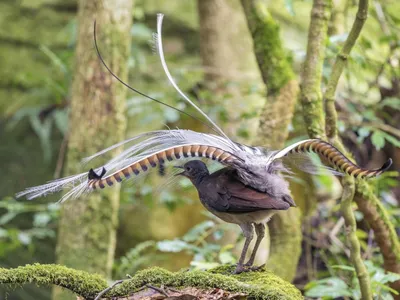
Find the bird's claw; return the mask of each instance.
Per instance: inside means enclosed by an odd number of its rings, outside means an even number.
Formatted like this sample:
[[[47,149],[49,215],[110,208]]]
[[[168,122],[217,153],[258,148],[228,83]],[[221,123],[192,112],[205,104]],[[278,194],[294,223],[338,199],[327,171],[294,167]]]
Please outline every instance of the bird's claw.
[[[252,266],[254,262],[253,261],[249,261],[245,264],[243,265],[246,267],[251,267]]]
[[[255,271],[256,271],[264,267],[265,265],[265,264],[258,266],[253,266],[249,265],[245,264],[247,265],[237,265],[236,269],[233,272],[233,274],[238,274],[246,272]]]

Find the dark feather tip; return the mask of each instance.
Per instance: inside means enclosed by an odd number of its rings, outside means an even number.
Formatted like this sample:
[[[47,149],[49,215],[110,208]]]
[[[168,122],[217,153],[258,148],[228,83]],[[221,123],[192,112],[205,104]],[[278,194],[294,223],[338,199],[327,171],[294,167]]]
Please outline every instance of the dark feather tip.
[[[391,166],[393,162],[393,161],[390,157],[380,169],[380,171],[384,172],[388,170]]]
[[[96,174],[94,170],[92,169],[89,170],[88,177],[89,180],[98,180],[102,178],[105,174],[106,173],[106,169],[103,167],[101,172],[100,175]]]

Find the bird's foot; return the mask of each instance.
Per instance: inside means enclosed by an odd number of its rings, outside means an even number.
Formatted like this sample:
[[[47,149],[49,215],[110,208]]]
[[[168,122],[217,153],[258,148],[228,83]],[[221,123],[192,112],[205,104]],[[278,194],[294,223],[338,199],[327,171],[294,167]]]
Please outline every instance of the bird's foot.
[[[238,274],[246,272],[255,271],[256,271],[264,267],[265,265],[265,264],[258,266],[244,265],[240,265],[238,264],[236,268],[233,272],[233,274]]]
[[[243,265],[246,267],[251,267],[253,265],[254,261],[250,261],[250,260],[245,264]]]
[[[238,264],[236,268],[232,273],[233,274],[239,274],[245,272],[249,271],[246,269],[248,268],[243,265]]]
[[[263,264],[259,266],[252,266],[250,267],[251,271],[256,271],[261,269],[266,265],[264,264]]]

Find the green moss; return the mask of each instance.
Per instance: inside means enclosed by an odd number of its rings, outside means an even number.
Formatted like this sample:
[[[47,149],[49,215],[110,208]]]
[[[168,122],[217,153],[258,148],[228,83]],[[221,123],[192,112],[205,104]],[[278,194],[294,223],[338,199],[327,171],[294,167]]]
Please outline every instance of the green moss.
[[[14,269],[8,269],[0,268],[0,283],[3,284],[19,285],[31,283],[48,286],[54,284],[68,289],[75,293],[85,297],[89,297],[98,293],[107,287],[107,283],[103,278],[98,275],[94,275],[81,271],[72,269],[58,265],[45,265],[35,264],[16,268]]]
[[[235,266],[223,266],[207,271],[182,271],[174,273],[158,267],[147,269],[139,272],[130,279],[117,286],[106,295],[109,297],[113,297],[130,295],[140,288],[148,284],[155,285],[163,285],[178,288],[188,287],[209,288],[219,288],[233,292],[241,292],[253,298],[257,299],[290,300],[303,299],[299,290],[291,284],[287,282],[270,272],[265,270],[232,275]],[[20,285],[30,283],[34,283],[38,285],[49,285],[54,284],[66,288],[75,293],[89,299],[94,298],[98,293],[107,288],[107,283],[102,277],[84,272],[57,265],[45,265],[35,264],[13,269],[0,269],[0,283],[5,284]]]
[[[299,290],[289,283],[268,271],[249,272],[236,275],[232,275],[235,266],[223,266],[207,271],[194,271],[186,272],[184,271],[173,273],[157,267],[138,272],[131,280],[125,282],[113,290],[112,295],[124,296],[129,294],[147,284],[160,285],[164,285],[178,288],[191,286],[201,288],[219,288],[233,292],[242,292],[257,299],[303,299]]]
[[[290,59],[287,53],[284,49],[281,42],[279,25],[275,21],[269,13],[264,3],[260,1],[257,2],[242,0],[242,4],[245,10],[248,23],[253,38],[255,54],[262,74],[263,79],[268,88],[268,94],[273,96],[279,93],[280,89],[286,85],[289,81],[294,78],[294,74],[292,68]]]
[[[380,218],[386,226],[389,233],[390,240],[392,247],[392,251],[398,261],[400,262],[400,242],[395,229],[391,221],[387,211],[375,194],[372,190],[370,185],[366,181],[362,180],[358,180],[356,185],[357,191],[366,201],[370,201],[376,209],[379,214]]]

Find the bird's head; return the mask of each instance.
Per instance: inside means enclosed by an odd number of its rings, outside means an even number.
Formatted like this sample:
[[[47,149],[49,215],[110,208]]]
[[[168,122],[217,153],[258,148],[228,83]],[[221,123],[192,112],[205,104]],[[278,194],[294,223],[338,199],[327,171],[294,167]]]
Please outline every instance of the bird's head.
[[[177,174],[178,175],[184,176],[190,179],[191,180],[195,179],[200,178],[206,175],[210,175],[207,167],[204,162],[203,162],[199,160],[192,160],[182,165],[184,166],[174,166],[177,168],[183,169],[183,171],[182,172]]]

